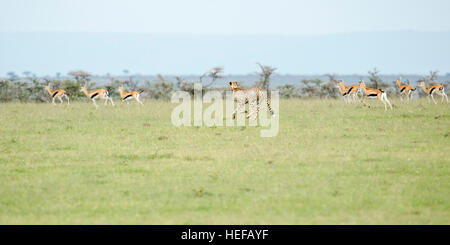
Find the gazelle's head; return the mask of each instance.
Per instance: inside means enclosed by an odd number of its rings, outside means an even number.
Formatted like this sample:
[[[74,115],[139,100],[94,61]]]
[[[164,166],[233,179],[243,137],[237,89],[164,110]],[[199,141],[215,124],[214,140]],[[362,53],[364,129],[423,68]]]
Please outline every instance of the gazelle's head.
[[[123,92],[123,86],[119,86],[118,89],[118,91]]]
[[[87,89],[85,85],[83,85],[82,87],[81,85],[80,92],[87,92]]]
[[[50,93],[52,93],[52,90],[50,88],[50,84],[51,83],[47,84],[48,85],[43,88]]]
[[[364,80],[361,79],[360,82],[360,87],[365,89],[366,87],[365,82],[364,84]]]
[[[233,81],[229,82],[229,87],[232,89],[234,89],[238,87],[237,85],[237,81]]]
[[[341,93],[344,93],[345,91],[344,85],[344,81],[343,80],[339,80],[337,84],[336,83],[335,87],[338,88]]]

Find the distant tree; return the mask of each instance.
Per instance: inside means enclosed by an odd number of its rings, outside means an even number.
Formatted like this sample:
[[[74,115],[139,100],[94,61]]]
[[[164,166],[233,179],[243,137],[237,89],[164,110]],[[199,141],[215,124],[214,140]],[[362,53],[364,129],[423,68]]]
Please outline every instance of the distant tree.
[[[281,97],[284,98],[290,99],[291,98],[297,98],[301,97],[300,89],[296,86],[293,84],[287,84],[279,86],[276,88],[279,90],[280,94]]]
[[[320,85],[324,82],[320,79],[318,78],[316,79],[304,79],[300,82],[304,84],[303,85],[300,90],[302,92],[303,96],[311,98],[314,97],[319,97],[321,93],[320,90]]]
[[[374,88],[377,89],[389,87],[389,84],[385,83],[381,77],[380,78],[379,70],[375,67],[373,70],[369,71],[368,70],[369,78],[369,82],[367,86],[370,88]]]
[[[337,75],[328,73],[323,76],[329,77],[328,78],[328,80],[333,83],[337,84],[338,82],[337,78],[336,80],[336,76]]]
[[[149,83],[151,82],[147,81],[147,85],[145,90],[149,93],[150,97],[156,99],[166,99],[164,100],[170,99],[171,96],[174,88],[174,84],[166,79],[163,75],[159,74],[157,75],[158,79],[153,83]]]
[[[75,80],[76,80],[78,84],[82,86],[82,85],[86,85],[90,80],[90,76],[92,76],[93,75],[85,71],[81,70],[75,70],[77,71],[72,71],[68,73],[69,76],[73,76]],[[82,84],[83,83],[85,84]]]
[[[270,78],[271,76],[277,68],[271,66],[265,65],[263,65],[259,63],[257,63],[260,69],[260,72],[257,72],[260,78],[257,84],[267,91],[268,96],[270,96],[268,91],[270,87]]]
[[[200,83],[204,84],[203,83],[202,79],[205,77],[209,77],[211,80],[211,82],[207,85],[204,86],[207,88],[214,84],[217,79],[223,78],[222,73],[223,75],[224,69],[223,67],[213,67],[211,70],[205,73],[201,76],[200,77]]]
[[[31,74],[33,74],[29,71],[25,71],[21,73],[26,77],[31,77]]]
[[[328,77],[328,82],[325,82],[320,85],[320,97],[332,98],[336,98],[338,97],[337,93],[338,91],[336,88],[338,81],[335,74],[328,74],[328,73],[324,75]]]
[[[11,71],[7,73],[7,75],[10,79],[14,79],[17,78],[17,74],[15,72]]]
[[[136,90],[138,86],[139,82],[140,81],[134,81],[134,76],[129,73],[131,72],[127,69],[124,69],[123,72],[127,77],[128,74],[128,80],[124,81],[124,85],[125,83],[127,87],[133,90]]]
[[[429,74],[429,80],[432,81],[436,81],[438,76],[439,71],[437,70],[433,71],[430,71]]]
[[[429,70],[429,74],[423,77],[422,80],[418,80],[420,81],[418,82],[423,81],[427,84],[429,85],[427,86],[433,85],[438,83],[437,80],[439,71],[437,70],[432,71],[434,70],[430,71]]]

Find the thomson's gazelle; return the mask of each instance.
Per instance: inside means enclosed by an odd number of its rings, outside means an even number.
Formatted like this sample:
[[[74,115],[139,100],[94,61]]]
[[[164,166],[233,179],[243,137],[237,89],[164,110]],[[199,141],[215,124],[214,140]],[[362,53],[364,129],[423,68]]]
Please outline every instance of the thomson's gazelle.
[[[121,85],[118,89],[120,93],[121,99],[122,97],[122,102],[132,98],[134,98],[139,104],[143,105],[139,98],[141,93],[143,92],[143,90],[135,91],[136,90],[129,92],[124,92],[123,88]]]
[[[444,90],[444,88],[442,84],[438,84],[427,87],[426,86],[424,82],[420,82],[418,86],[420,87],[429,95],[428,99],[430,102],[430,96],[435,104],[437,104],[437,103],[434,99],[433,94],[436,93],[441,96],[442,99],[441,102],[442,103],[445,97],[447,101],[448,104],[449,102],[448,98]]]
[[[347,86],[345,85],[343,80],[340,80],[340,81],[336,86],[339,90],[344,99],[345,102],[348,103],[350,102],[349,96],[351,96],[352,100],[355,101],[357,100],[357,94],[359,90],[359,86],[360,85],[356,84],[349,86]],[[346,99],[347,97],[347,101]]]
[[[105,89],[98,89],[90,91],[89,92],[85,86],[83,86],[80,91],[84,92],[86,95],[86,96],[90,98],[95,106],[98,107],[95,100],[98,98],[104,99],[105,101],[105,105],[107,105],[107,102],[110,101],[113,107],[114,105],[114,104],[111,98],[110,96],[109,98],[109,92]]]
[[[48,91],[48,92],[52,98],[52,102],[55,106],[55,98],[58,97],[58,100],[59,98],[61,105],[63,102],[62,97],[65,97],[67,100],[68,105],[70,105],[70,100],[68,96],[66,91],[62,89],[52,90],[50,89],[50,85],[46,85],[48,86],[45,86],[45,90]]]
[[[410,85],[406,84],[402,84],[401,82],[401,78],[398,78],[396,82],[397,82],[398,87],[400,91],[400,97],[402,101],[403,99],[403,94],[405,94],[407,99],[407,101],[409,101],[412,94],[416,89],[414,88]]]
[[[385,91],[381,89],[375,89],[367,88],[363,80],[361,80],[360,84],[360,88],[363,92],[365,94],[363,98],[363,102],[366,98],[377,98],[384,104],[385,108],[386,111],[387,109],[386,103],[388,103],[392,111],[392,106],[389,100],[388,99]]]

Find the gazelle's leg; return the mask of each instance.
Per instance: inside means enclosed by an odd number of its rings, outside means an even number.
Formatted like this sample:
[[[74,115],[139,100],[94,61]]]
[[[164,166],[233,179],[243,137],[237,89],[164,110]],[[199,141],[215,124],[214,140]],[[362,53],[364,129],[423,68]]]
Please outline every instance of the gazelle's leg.
[[[355,102],[357,102],[357,92],[356,92],[352,94],[353,100]]]
[[[402,102],[403,100],[403,94],[404,93],[400,92],[400,98]]]
[[[449,103],[449,100],[445,92],[446,91],[442,91],[443,96],[446,98],[447,103]]]
[[[366,101],[368,97],[366,94],[363,98],[362,102],[364,105],[368,105],[370,108],[370,104],[366,102]]]
[[[448,98],[444,91],[443,90],[441,91],[437,91],[438,93],[441,97],[441,103],[445,102],[444,101],[444,98],[446,98],[447,102],[449,102],[448,99]]]
[[[385,101],[385,102],[389,104],[391,111],[393,108],[389,100],[388,101],[387,94],[385,93],[383,93],[383,98]]]
[[[98,108],[98,104],[97,106],[95,99],[92,99],[94,106],[95,104],[96,110]]]
[[[437,104],[437,103],[434,98],[433,93],[430,94],[430,95],[434,103]]]
[[[58,99],[60,100],[60,104],[62,104],[63,103],[62,96],[59,96]]]
[[[116,105],[114,104],[112,98],[108,96],[109,99],[113,107],[114,106]]]
[[[70,105],[70,99],[69,98],[65,93],[64,96],[67,100],[68,105]]]
[[[52,100],[52,104],[55,105],[56,105],[55,102],[55,97],[53,97]]]
[[[140,101],[139,97],[140,97],[139,93],[136,97],[137,102],[141,105],[142,105],[144,104]]]
[[[383,94],[378,94],[377,96],[378,100],[379,100],[383,103],[385,107],[385,111],[387,111],[387,107],[386,103],[383,98]]]

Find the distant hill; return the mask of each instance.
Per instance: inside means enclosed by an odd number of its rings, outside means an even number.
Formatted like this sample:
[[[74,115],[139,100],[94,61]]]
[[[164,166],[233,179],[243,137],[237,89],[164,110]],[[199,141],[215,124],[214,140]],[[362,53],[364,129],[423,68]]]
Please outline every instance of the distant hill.
[[[400,32],[379,32],[305,36],[272,36],[258,35],[240,36],[218,35],[172,35],[124,33],[0,33],[0,76],[5,76],[10,70],[20,74],[25,71],[30,71],[40,76],[54,76],[57,71],[64,75],[70,70],[81,69],[100,75],[106,74],[121,75],[123,70],[127,69],[134,74],[201,74],[214,66],[224,66],[226,74],[253,74],[258,69],[257,62],[277,67],[277,73],[285,75],[286,80],[291,80],[287,74],[306,74],[310,76],[327,73],[348,74],[367,74],[367,70],[377,67],[382,74],[412,74],[425,75],[431,70],[440,70],[441,76],[450,71],[450,32],[421,32],[404,31]],[[356,75],[345,80],[355,80],[360,76]]]

